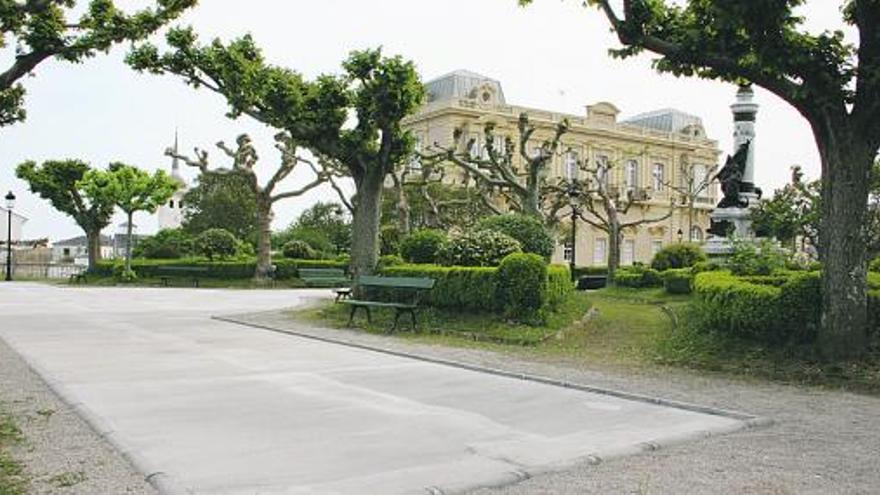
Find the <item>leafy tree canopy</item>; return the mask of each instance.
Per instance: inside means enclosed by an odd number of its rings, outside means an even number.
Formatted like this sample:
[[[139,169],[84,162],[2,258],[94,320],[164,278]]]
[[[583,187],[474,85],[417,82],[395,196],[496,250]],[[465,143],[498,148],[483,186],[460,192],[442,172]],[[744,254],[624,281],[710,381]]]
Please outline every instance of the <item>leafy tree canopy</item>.
[[[41,63],[51,57],[75,63],[94,56],[99,51],[108,51],[114,44],[129,40],[143,39],[196,4],[196,0],[157,0],[154,6],[129,14],[118,8],[112,0],[91,0],[84,9],[78,7],[76,0],[0,0],[0,52],[5,60],[13,61],[0,76],[0,127],[25,119],[24,100],[25,90],[18,81],[31,72]],[[14,46],[14,54],[5,52]],[[84,11],[75,18],[74,12]]]
[[[183,214],[184,218],[182,228],[191,235],[197,235],[206,230],[213,228],[224,228],[240,239],[245,239],[255,243],[258,227],[256,198],[247,178],[239,174],[209,174],[200,174],[198,184],[187,192],[183,199]]]

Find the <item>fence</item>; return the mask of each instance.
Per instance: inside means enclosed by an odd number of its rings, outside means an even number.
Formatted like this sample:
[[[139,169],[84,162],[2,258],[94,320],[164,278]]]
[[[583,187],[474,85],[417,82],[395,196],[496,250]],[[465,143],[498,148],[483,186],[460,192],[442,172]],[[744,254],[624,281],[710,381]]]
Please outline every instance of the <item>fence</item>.
[[[14,263],[12,269],[13,278],[34,279],[63,279],[68,278],[72,275],[81,273],[86,270],[85,266],[73,264],[47,263]],[[4,261],[0,267],[0,276],[5,278],[6,274],[6,265]]]

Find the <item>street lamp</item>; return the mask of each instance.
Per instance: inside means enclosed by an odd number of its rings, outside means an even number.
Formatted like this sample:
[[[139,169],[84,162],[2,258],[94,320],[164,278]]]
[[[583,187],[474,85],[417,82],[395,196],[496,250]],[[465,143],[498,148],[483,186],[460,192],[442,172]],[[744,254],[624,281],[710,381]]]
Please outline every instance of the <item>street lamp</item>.
[[[571,240],[570,238],[571,248],[570,269],[572,280],[576,280],[576,230],[577,220],[580,213],[579,210],[579,197],[577,189],[573,187],[569,191],[569,205],[571,209]]]
[[[682,243],[684,234],[682,230],[683,229],[678,229],[677,234],[679,244],[680,243]]]
[[[7,235],[7,246],[6,269],[6,274],[5,281],[12,281],[12,250],[11,246],[12,220],[12,212],[14,208],[16,196],[10,190],[5,197],[8,214]]]

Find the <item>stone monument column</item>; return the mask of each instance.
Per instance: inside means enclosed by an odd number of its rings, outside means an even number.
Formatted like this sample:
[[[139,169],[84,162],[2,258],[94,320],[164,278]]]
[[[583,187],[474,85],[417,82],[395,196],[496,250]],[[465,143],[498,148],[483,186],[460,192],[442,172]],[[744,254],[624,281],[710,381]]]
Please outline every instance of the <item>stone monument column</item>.
[[[734,153],[746,143],[750,143],[746,164],[741,185],[741,192],[742,196],[749,199],[751,204],[758,196],[754,182],[754,173],[756,144],[755,140],[756,136],[755,125],[759,106],[754,100],[754,91],[750,85],[742,85],[738,90],[735,103],[730,106],[733,113],[735,127],[734,136]]]

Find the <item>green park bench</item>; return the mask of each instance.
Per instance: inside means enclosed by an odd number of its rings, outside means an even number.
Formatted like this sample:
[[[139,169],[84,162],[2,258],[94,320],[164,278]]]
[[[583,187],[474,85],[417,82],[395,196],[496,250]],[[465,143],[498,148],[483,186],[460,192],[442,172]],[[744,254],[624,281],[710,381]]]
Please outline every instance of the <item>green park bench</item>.
[[[335,268],[302,268],[298,270],[299,278],[304,281],[307,287],[333,287],[337,303],[342,299],[346,299],[351,296],[350,280],[346,275],[344,270]]]
[[[156,272],[160,279],[160,285],[164,287],[170,287],[173,278],[184,277],[189,278],[193,286],[194,287],[198,288],[200,284],[199,276],[208,273],[208,267],[172,266],[164,266],[156,268]]]
[[[357,308],[362,308],[366,311],[368,323],[371,323],[371,308],[387,308],[395,310],[395,317],[391,332],[395,331],[401,314],[409,313],[411,317],[412,329],[415,330],[416,324],[416,317],[415,312],[419,306],[421,294],[425,291],[433,289],[436,280],[427,278],[392,277],[360,276],[355,279],[355,286],[360,289],[359,299],[344,299],[341,303],[351,305],[351,310],[348,325],[352,325]],[[378,301],[375,297],[371,297],[371,292],[375,293],[381,291],[371,291],[370,288],[379,289],[389,289],[398,300],[393,302]]]

